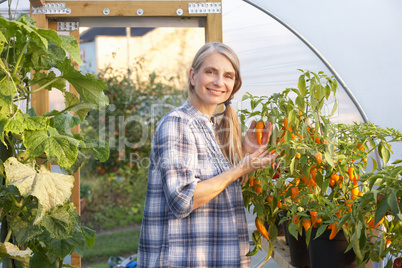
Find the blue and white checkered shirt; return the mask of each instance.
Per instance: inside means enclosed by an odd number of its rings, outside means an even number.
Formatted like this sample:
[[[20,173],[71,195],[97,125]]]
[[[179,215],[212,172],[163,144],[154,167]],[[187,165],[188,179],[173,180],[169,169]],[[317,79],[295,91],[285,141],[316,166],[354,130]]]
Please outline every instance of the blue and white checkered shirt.
[[[188,102],[167,114],[159,123],[154,133],[144,213],[138,251],[138,267],[205,267],[209,268],[236,267],[250,267],[250,259],[246,255],[249,250],[249,243],[247,226],[240,182],[236,180],[216,197],[199,208],[193,210],[193,197],[197,182],[209,179],[231,168],[230,164],[225,158],[215,138],[214,131],[207,115],[203,114]]]

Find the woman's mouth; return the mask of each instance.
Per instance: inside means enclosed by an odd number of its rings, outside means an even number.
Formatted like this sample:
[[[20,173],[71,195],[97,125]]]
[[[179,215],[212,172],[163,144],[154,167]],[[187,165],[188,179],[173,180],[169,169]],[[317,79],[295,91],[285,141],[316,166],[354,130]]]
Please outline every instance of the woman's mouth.
[[[224,91],[211,89],[209,88],[206,89],[216,95],[219,95],[224,93]]]

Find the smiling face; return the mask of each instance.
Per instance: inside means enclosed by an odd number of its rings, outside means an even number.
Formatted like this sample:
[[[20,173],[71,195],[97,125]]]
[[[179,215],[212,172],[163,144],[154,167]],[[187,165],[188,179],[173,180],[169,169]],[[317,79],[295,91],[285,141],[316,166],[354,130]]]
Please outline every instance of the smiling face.
[[[216,107],[216,105],[225,102],[231,95],[235,82],[235,70],[229,60],[223,55],[217,52],[212,52],[205,57],[203,62],[199,69],[195,72],[194,68],[190,68],[190,80],[191,84],[194,88],[190,97],[189,102],[200,111],[211,116]]]

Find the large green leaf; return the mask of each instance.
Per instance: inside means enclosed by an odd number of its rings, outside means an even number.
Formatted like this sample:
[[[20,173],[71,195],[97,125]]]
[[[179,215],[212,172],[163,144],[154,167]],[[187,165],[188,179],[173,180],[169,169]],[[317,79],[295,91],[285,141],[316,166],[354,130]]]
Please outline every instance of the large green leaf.
[[[39,116],[29,117],[31,116],[26,116],[24,120],[26,130],[34,130],[32,131],[39,130],[43,130],[48,128],[49,124],[49,118],[47,117]]]
[[[10,118],[8,118],[7,122],[4,127],[3,131],[6,132],[10,132],[14,133],[19,134],[23,132],[25,128],[25,120],[23,115],[20,110],[15,115]]]
[[[52,173],[43,167],[38,173],[31,164],[23,164],[13,157],[11,157],[4,163],[6,175],[6,184],[16,186],[20,192],[21,195],[25,197],[33,196],[37,198],[40,205],[40,210],[37,215],[36,219],[34,223],[38,224],[40,220],[46,212],[50,211],[53,208],[64,203],[70,197],[73,186],[74,180],[73,176],[55,173]]]
[[[87,159],[87,157],[80,151],[78,151],[78,153],[77,157],[75,161],[71,166],[70,168],[66,169],[62,167],[61,168],[61,169],[63,173],[72,175],[76,173],[74,172],[78,172],[77,171]]]
[[[49,70],[52,66],[52,59],[44,49],[37,49],[33,51],[30,57],[31,62],[32,66],[35,70]],[[38,73],[44,74],[46,73],[44,73],[38,72],[34,74],[40,74]],[[27,59],[29,59],[28,56]]]
[[[29,262],[30,267],[50,268],[54,268],[57,267],[54,260],[52,263],[51,263],[49,259],[45,257],[42,253],[36,251],[30,260],[30,264]]]
[[[88,227],[82,226],[81,229],[86,241],[88,248],[92,248],[93,246],[94,245],[96,232]]]
[[[66,91],[65,93],[64,91],[65,101],[65,106],[68,107],[72,107],[68,110],[70,110],[73,112],[78,116],[79,116],[82,121],[85,120],[86,117],[89,111],[93,110],[98,108],[98,106],[94,104],[80,102],[79,98],[74,94]]]
[[[50,242],[50,252],[54,255],[62,259],[63,259],[73,251],[75,247],[70,241],[70,239],[62,239],[64,240],[56,239],[52,239]]]
[[[74,126],[78,126],[81,122],[81,119],[78,117],[74,116],[71,114],[67,112],[66,112],[59,114],[54,117],[51,119],[52,125],[52,127],[56,128],[58,130],[68,130],[74,127]]]
[[[42,233],[42,231],[38,225],[33,225],[33,223],[35,219],[28,219],[17,216],[11,221],[10,225],[12,229],[13,233],[14,236],[19,244],[25,244],[25,242],[29,240]]]
[[[65,91],[66,81],[64,78],[60,77],[56,77],[56,74],[52,71],[47,74],[42,72],[36,72],[34,75],[34,79],[32,79],[31,84],[32,85],[38,85],[39,87],[43,87],[48,90],[52,90],[52,88],[56,88],[63,92]]]
[[[28,248],[24,250],[20,250],[17,246],[11,243],[7,242],[3,243],[0,243],[0,257],[11,258],[17,260],[22,263],[22,267],[28,268],[31,255],[32,255],[32,251]]]
[[[79,93],[80,97],[84,102],[98,105],[98,109],[108,106],[109,101],[108,97],[104,94],[103,90],[107,90],[107,85],[106,81],[98,79],[96,75],[90,74],[83,75],[80,71],[76,70],[69,59],[66,59],[56,67],[62,72],[62,77],[69,81],[78,93]]]
[[[75,220],[75,216],[76,210],[73,204],[68,202],[64,205],[53,208],[50,212],[46,213],[42,219],[41,225],[46,228],[52,238],[63,239],[69,238],[71,236],[71,232],[74,226]]]
[[[0,42],[7,43],[7,40],[3,33],[0,31]]]
[[[61,35],[59,36],[62,41],[61,47],[65,50],[78,65],[82,65],[81,55],[80,53],[79,46],[77,41],[73,36],[69,35]]]
[[[32,157],[36,157],[41,155],[44,153],[49,157],[56,156],[59,165],[65,168],[69,168],[74,162],[78,154],[78,149],[79,141],[69,136],[61,135],[53,128],[49,127],[49,132],[45,130],[35,131],[25,131],[24,134],[25,135],[24,144],[28,152]]]
[[[14,83],[12,83],[9,78],[5,76],[1,79],[0,84],[0,106],[5,108],[8,114],[9,112],[10,114],[10,110],[12,103],[12,99],[16,93],[16,88]],[[3,70],[0,71],[3,72]]]

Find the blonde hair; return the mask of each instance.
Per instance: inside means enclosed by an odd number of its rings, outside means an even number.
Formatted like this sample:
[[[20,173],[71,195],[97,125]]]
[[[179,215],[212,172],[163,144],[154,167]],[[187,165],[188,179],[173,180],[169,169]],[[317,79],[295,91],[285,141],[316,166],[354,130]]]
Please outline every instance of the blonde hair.
[[[225,111],[219,114],[220,119],[216,127],[216,135],[222,151],[224,155],[233,166],[238,164],[243,156],[241,142],[242,138],[240,122],[233,106],[229,104],[225,106]],[[196,74],[202,65],[206,57],[213,52],[217,52],[226,57],[231,63],[235,71],[235,81],[232,93],[225,103],[229,102],[234,98],[234,94],[239,90],[242,84],[242,80],[240,74],[240,62],[235,52],[228,46],[222,43],[215,42],[211,43],[207,43],[200,48],[196,54],[191,66]],[[194,87],[189,79],[188,84],[188,88],[190,96],[194,91]]]

